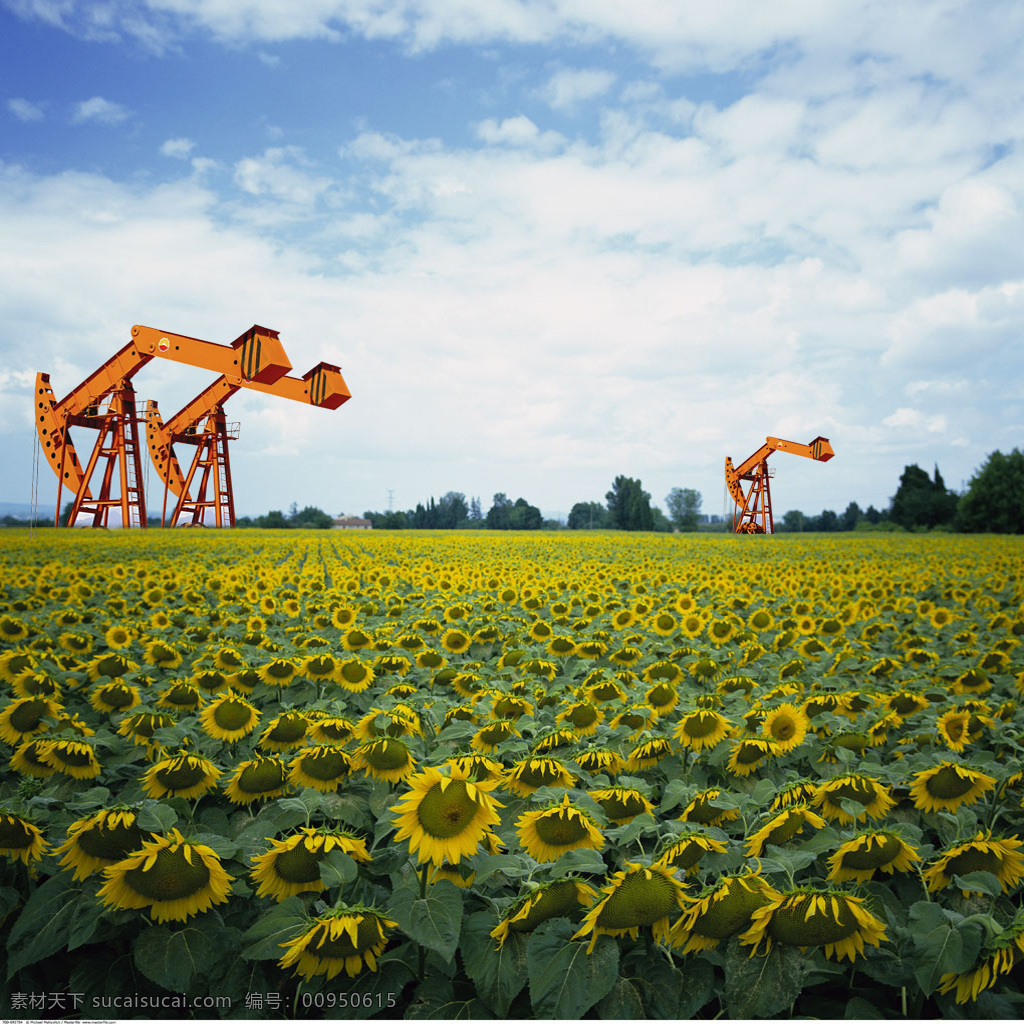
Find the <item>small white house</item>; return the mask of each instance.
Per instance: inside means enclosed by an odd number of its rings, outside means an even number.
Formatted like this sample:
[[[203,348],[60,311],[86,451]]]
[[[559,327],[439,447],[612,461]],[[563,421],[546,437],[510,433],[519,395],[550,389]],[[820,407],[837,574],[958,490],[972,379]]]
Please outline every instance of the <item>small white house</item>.
[[[334,519],[332,529],[372,529],[372,522],[368,519],[357,517],[343,515]]]

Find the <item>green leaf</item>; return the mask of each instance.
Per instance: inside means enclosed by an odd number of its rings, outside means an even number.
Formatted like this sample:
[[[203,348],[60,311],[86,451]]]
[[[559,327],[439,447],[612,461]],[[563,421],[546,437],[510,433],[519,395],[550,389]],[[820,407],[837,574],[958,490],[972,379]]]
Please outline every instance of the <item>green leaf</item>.
[[[578,1019],[611,990],[617,978],[619,952],[617,943],[610,936],[599,936],[592,953],[587,953],[588,941],[570,941],[576,928],[564,918],[543,923],[529,936],[527,947],[530,998],[535,1015],[542,1018]]]
[[[525,933],[509,932],[500,950],[489,934],[497,922],[490,912],[480,911],[467,918],[463,925],[460,948],[466,973],[473,983],[479,996],[498,1017],[506,1017],[511,1003],[528,982],[527,939]]]
[[[981,892],[996,898],[1004,892],[997,876],[990,872],[984,871],[974,871],[961,875],[953,875],[952,884],[964,892]]]
[[[980,950],[982,935],[981,928],[975,924],[964,924],[961,916],[945,910],[935,903],[920,901],[911,907],[908,923],[915,948],[914,961],[914,974],[923,992],[928,995],[935,990],[944,974],[965,972],[972,967]]]
[[[442,880],[429,886],[425,898],[419,898],[418,887],[404,885],[395,889],[389,904],[389,910],[403,932],[420,945],[436,951],[447,960],[451,959],[458,946],[463,914],[463,899],[461,891],[448,881]]]
[[[207,846],[222,859],[228,859],[234,855],[239,846],[238,842],[221,835],[211,832],[202,832],[187,837],[188,842]]]
[[[259,960],[280,958],[283,954],[282,944],[296,937],[310,925],[305,913],[302,900],[297,896],[292,896],[282,902],[275,908],[258,919],[242,936],[241,956],[245,959]]]
[[[178,822],[178,816],[174,809],[167,804],[151,801],[144,804],[137,815],[136,824],[143,830],[154,832],[163,832],[172,828]]]
[[[573,872],[578,872],[605,875],[608,870],[603,858],[597,851],[589,849],[577,849],[561,855],[550,869],[549,878],[556,879]]]
[[[530,862],[520,855],[504,854],[491,855],[484,853],[476,854],[473,861],[476,873],[475,881],[477,885],[499,873],[514,878],[530,873],[526,866]]]
[[[663,815],[684,802],[688,803],[693,787],[683,780],[678,778],[670,780],[665,788],[658,806]]]
[[[320,862],[319,866],[321,879],[328,888],[341,887],[352,881],[357,877],[358,871],[355,861],[341,850],[331,850]]]
[[[37,888],[28,900],[13,925],[7,943],[9,953],[7,978],[11,978],[18,970],[35,963],[66,947],[67,941],[84,892],[75,885],[69,874],[61,873],[52,877]]]
[[[418,986],[404,1015],[405,1019],[432,1019],[455,1020],[489,1019],[492,1015],[485,1004],[478,999],[457,999],[454,994],[452,983],[446,978],[428,978]]]
[[[725,946],[724,961],[725,982],[724,999],[728,1016],[734,1018],[765,1018],[789,1009],[801,991],[804,973],[805,955],[797,948],[775,943],[766,955],[750,955],[749,949],[740,945],[735,938]]]
[[[885,1013],[863,998],[855,997],[847,1003],[844,1015],[845,1019],[856,1019],[860,1020],[869,1019],[886,1019]]]
[[[600,1018],[616,1020],[631,1020],[642,1019],[645,1015],[642,1001],[636,987],[629,980],[619,977],[615,982],[611,990],[597,1005],[597,1011]]]
[[[194,979],[205,971],[214,953],[213,943],[205,932],[188,925],[172,931],[168,926],[158,924],[142,930],[133,943],[135,964],[141,973],[157,984],[171,991],[182,992],[190,989]]]

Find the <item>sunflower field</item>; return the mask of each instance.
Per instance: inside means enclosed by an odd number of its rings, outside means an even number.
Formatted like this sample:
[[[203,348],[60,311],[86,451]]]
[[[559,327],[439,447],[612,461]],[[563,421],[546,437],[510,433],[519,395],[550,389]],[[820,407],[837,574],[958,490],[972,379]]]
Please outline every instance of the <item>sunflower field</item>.
[[[0,914],[4,963],[3,1015],[110,1017],[594,1018],[863,1017],[1019,1018],[1024,1012],[1024,762],[1024,541],[1015,537],[873,535],[751,537],[570,534],[52,531],[31,540],[0,536]]]

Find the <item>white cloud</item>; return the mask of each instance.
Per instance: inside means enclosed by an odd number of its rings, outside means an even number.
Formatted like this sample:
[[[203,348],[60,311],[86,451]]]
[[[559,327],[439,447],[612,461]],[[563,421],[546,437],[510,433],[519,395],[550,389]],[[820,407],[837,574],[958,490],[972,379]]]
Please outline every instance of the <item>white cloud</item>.
[[[183,137],[167,139],[160,147],[160,152],[162,155],[181,159],[186,159],[195,147],[195,143],[193,140]]]
[[[306,162],[301,150],[296,147],[276,147],[267,149],[260,157],[242,159],[235,164],[234,180],[241,189],[252,196],[269,196],[298,205],[307,205],[313,202],[327,190],[331,183],[328,178],[314,175],[305,170]]]
[[[7,101],[7,106],[10,113],[19,120],[23,122],[39,121],[44,119],[45,113],[42,105],[22,98],[12,98]]]
[[[519,115],[498,121],[489,118],[479,123],[476,127],[477,136],[486,143],[549,149],[559,147],[566,141],[560,133],[552,131],[541,132],[533,121],[523,115]]]
[[[579,103],[602,95],[610,89],[615,80],[615,76],[607,71],[596,69],[564,69],[557,72],[538,90],[538,94],[552,107],[559,110],[571,109]]]
[[[916,409],[901,407],[892,414],[882,420],[883,425],[894,428],[904,428],[916,431],[924,430],[931,433],[941,433],[947,429],[947,418],[943,415],[937,415],[929,416]]]
[[[121,104],[96,96],[89,99],[75,104],[72,115],[72,122],[77,123],[94,122],[111,125],[123,122],[130,116],[130,112]]]

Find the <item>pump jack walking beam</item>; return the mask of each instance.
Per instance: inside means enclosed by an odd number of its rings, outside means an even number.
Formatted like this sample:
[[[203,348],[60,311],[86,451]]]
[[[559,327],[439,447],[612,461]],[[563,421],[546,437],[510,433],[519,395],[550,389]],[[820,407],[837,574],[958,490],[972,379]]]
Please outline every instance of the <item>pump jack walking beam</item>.
[[[69,525],[73,525],[78,512],[93,512],[93,526],[106,526],[110,508],[121,507],[122,525],[146,526],[145,498],[141,488],[134,387],[130,379],[153,358],[167,359],[219,373],[234,373],[244,380],[271,385],[292,367],[275,331],[255,325],[227,346],[136,324],[131,331],[132,339],[58,403],[51,387],[49,374],[37,373],[34,418],[42,449],[59,482],[54,526],[59,526],[61,491],[67,486],[75,496]],[[89,427],[101,431],[84,470],[69,435],[71,426]],[[91,477],[100,461],[106,460],[99,491],[94,499],[89,487]],[[115,468],[119,469],[120,496],[111,496]]]
[[[767,462],[768,458],[775,450],[797,455],[825,463],[835,455],[827,438],[819,436],[806,445],[769,436],[764,445],[735,468],[730,457],[725,458],[725,472],[726,484],[735,504],[733,519],[733,533],[760,533],[769,534],[774,532]],[[749,488],[745,494],[740,481],[751,482]]]
[[[234,526],[235,516],[228,447],[228,441],[238,437],[226,420],[222,405],[242,388],[328,409],[335,409],[352,397],[338,367],[322,361],[300,378],[284,376],[271,383],[248,381],[229,375],[222,375],[165,423],[161,418],[157,401],[149,402],[146,410],[147,444],[150,456],[164,487],[162,524],[166,524],[168,491],[178,496],[170,521],[171,526],[177,525],[180,517],[190,515],[193,526],[202,523],[206,510],[212,508],[216,526]],[[172,446],[177,442],[195,445],[196,451],[187,474],[183,473]],[[195,499],[190,489],[195,480],[197,488]]]

